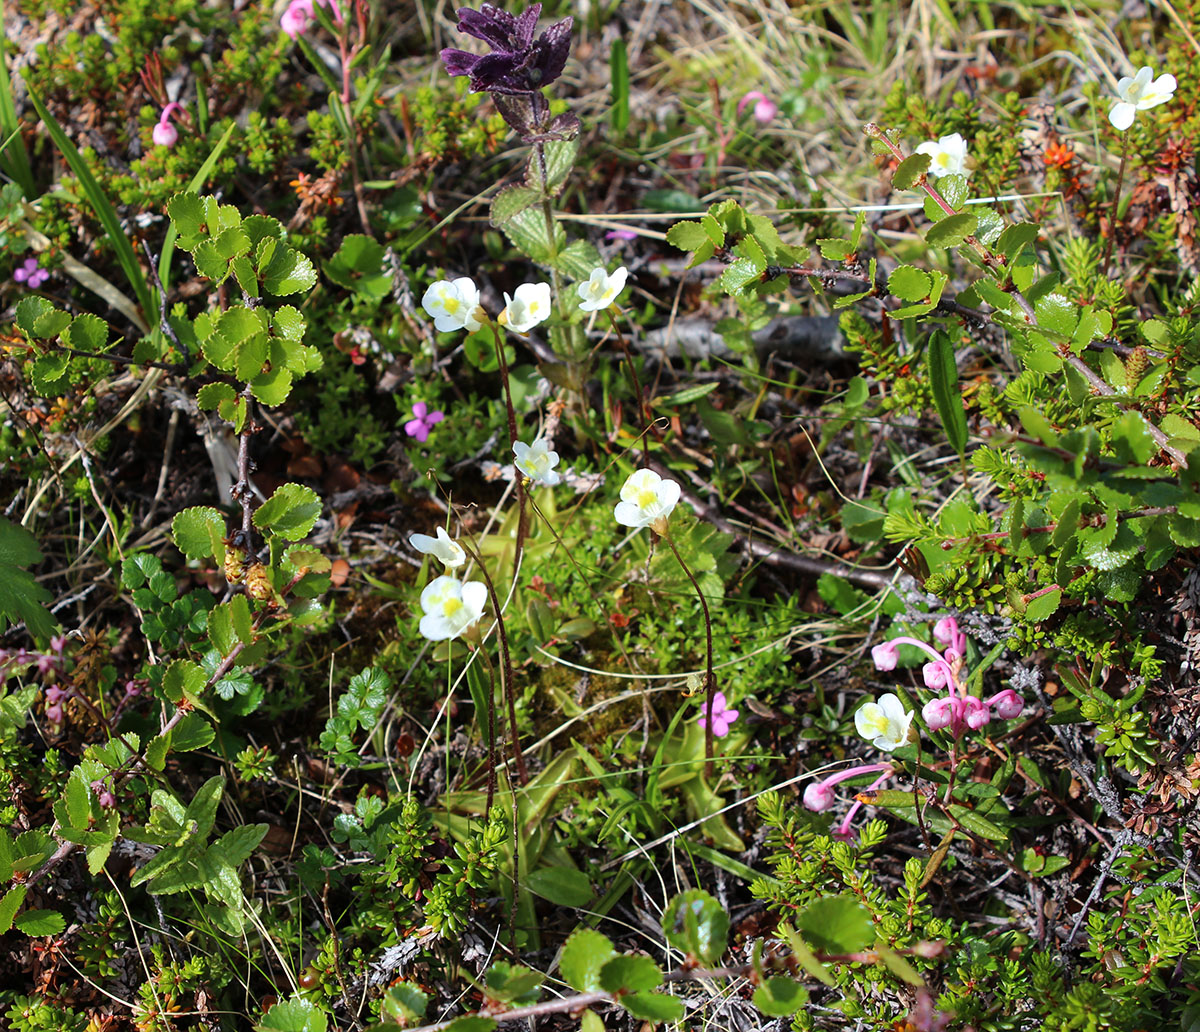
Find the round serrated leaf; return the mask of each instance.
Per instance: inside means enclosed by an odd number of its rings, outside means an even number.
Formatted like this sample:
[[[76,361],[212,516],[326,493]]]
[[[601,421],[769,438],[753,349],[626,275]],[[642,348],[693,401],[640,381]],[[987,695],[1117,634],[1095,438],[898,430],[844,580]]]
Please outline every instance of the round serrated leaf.
[[[292,483],[280,485],[271,496],[253,515],[253,523],[259,529],[292,541],[298,540],[307,535],[314,525],[321,512],[321,501],[315,491],[305,486]]]
[[[600,970],[617,955],[610,939],[601,933],[590,929],[582,928],[573,933],[563,946],[559,961],[559,968],[563,978],[575,989],[582,993],[601,990]]]
[[[263,1015],[261,1021],[254,1026],[255,1032],[326,1032],[327,1026],[326,1013],[311,1001],[306,999],[293,999],[279,1002]]]
[[[622,996],[618,1002],[631,1015],[645,1022],[664,1023],[677,1021],[684,1016],[684,1004],[674,996],[652,992],[638,992]]]
[[[619,955],[606,962],[600,970],[599,981],[601,990],[612,993],[633,993],[651,990],[662,984],[662,972],[658,965],[648,957],[636,955]]]
[[[807,942],[815,949],[832,953],[850,953],[864,948],[874,940],[874,926],[870,914],[857,899],[849,895],[823,897],[814,902],[798,915],[795,923]]]
[[[930,246],[951,247],[959,245],[975,232],[978,221],[977,214],[970,212],[963,212],[946,217],[928,228],[925,235],[926,241]]]
[[[85,313],[76,317],[62,333],[63,343],[72,348],[84,351],[98,351],[104,347],[107,341],[108,333],[107,324],[99,317],[90,313]]]
[[[260,270],[262,276],[264,289],[275,296],[286,296],[310,289],[316,282],[316,272],[312,262],[298,251],[290,247],[282,246],[277,248],[267,268]]]
[[[56,396],[66,391],[70,382],[69,374],[70,356],[62,351],[39,356],[33,363],[30,376],[32,385],[37,394],[44,397]]]
[[[34,937],[40,937],[56,935],[62,932],[66,925],[63,915],[57,911],[45,909],[27,911],[17,916],[14,922],[16,928],[27,935]]]
[[[921,301],[928,296],[933,282],[929,274],[914,266],[908,265],[903,265],[896,268],[889,277],[887,286],[890,293],[902,300],[912,302]]]
[[[1061,588],[1054,587],[1045,593],[1027,602],[1025,613],[1025,618],[1031,622],[1039,622],[1046,619],[1056,611],[1061,603],[1062,593]]]
[[[893,175],[893,187],[900,190],[909,189],[916,183],[921,175],[927,172],[931,161],[930,154],[914,154],[902,161],[897,168]]]
[[[209,507],[193,507],[180,511],[172,520],[172,537],[177,547],[190,559],[199,559],[213,556],[220,562],[224,560],[224,548],[225,522],[223,517],[216,509]]]
[[[783,976],[770,977],[754,991],[752,1001],[761,1013],[769,1017],[787,1017],[794,1013],[808,1001],[808,991],[794,980]]]
[[[725,951],[730,923],[728,915],[720,903],[707,892],[697,889],[677,894],[668,904],[663,915],[662,924],[668,943],[706,966],[715,963]]]

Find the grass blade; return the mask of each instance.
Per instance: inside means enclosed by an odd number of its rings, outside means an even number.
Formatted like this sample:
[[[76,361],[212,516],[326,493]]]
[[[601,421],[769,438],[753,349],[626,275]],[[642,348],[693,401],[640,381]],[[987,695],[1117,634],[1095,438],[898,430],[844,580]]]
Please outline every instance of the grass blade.
[[[12,92],[12,85],[7,68],[5,48],[6,36],[0,32],[0,135],[6,138],[0,168],[13,179],[21,189],[25,199],[31,201],[35,199],[36,187],[19,125],[15,103]],[[0,26],[7,23],[3,0],[0,0]]]
[[[30,100],[51,137],[79,182],[80,187],[109,238],[119,263],[134,293],[135,298],[149,324],[154,321],[154,308],[152,295],[146,277],[114,208],[70,139],[31,88],[28,92]]]

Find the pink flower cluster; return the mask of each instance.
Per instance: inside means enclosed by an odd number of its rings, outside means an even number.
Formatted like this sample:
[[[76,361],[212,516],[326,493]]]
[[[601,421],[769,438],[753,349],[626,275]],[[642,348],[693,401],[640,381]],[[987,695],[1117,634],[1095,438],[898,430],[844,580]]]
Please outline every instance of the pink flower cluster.
[[[12,651],[0,649],[0,681],[16,668],[35,666],[38,673],[48,685],[45,691],[45,712],[47,720],[54,724],[61,724],[63,719],[62,704],[69,691],[59,686],[58,682],[65,669],[64,649],[66,644],[66,635],[51,637],[49,652],[43,653],[19,649]]]
[[[1012,689],[1002,690],[986,700],[970,695],[960,679],[963,669],[966,640],[953,617],[945,617],[934,624],[933,637],[945,650],[940,654],[926,643],[910,637],[899,637],[874,646],[872,655],[876,668],[881,671],[894,670],[898,662],[898,645],[905,644],[919,648],[932,658],[922,668],[922,676],[925,686],[935,692],[945,689],[946,694],[932,699],[922,708],[922,715],[931,732],[948,728],[956,739],[968,729],[977,730],[988,724],[994,715],[1007,721],[1019,717],[1024,707],[1024,698]]]
[[[30,288],[36,290],[50,277],[50,271],[41,268],[37,258],[32,257],[25,260],[14,272],[13,276],[16,282],[24,284]]]
[[[282,16],[280,22],[282,30],[293,40],[306,32],[310,22],[314,17],[314,0],[292,0]],[[331,7],[333,21],[340,25],[343,21],[343,15],[337,0],[315,0],[319,5]]]

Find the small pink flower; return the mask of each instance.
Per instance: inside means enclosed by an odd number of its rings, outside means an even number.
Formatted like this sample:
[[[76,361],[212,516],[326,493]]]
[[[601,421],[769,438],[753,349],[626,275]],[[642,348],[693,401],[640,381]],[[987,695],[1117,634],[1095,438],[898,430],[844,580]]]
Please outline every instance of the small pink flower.
[[[38,673],[44,676],[53,672],[57,669],[58,662],[56,657],[48,654],[40,654],[37,658],[37,667]]]
[[[63,722],[63,711],[61,705],[48,705],[45,710],[45,715],[48,721],[52,724],[58,725]]]
[[[1011,688],[1002,691],[989,700],[989,704],[994,708],[997,715],[1000,719],[1007,720],[1015,719],[1021,715],[1025,705],[1025,699]]]
[[[925,686],[933,690],[937,690],[946,686],[949,680],[949,672],[946,662],[931,662],[923,665],[922,674]]]
[[[282,31],[287,34],[290,38],[295,39],[306,31],[312,12],[312,0],[297,0],[291,3],[282,15],[280,23]]]
[[[884,642],[872,648],[872,656],[876,669],[880,671],[890,671],[896,668],[898,661],[898,650],[894,642]]]
[[[731,724],[736,721],[739,715],[739,710],[728,708],[725,693],[718,691],[713,695],[712,710],[712,730],[715,737],[725,737],[729,732]],[[707,729],[707,719],[703,715],[699,718],[698,723],[701,729]],[[707,710],[707,699],[702,706]]]
[[[965,719],[967,726],[974,730],[978,730],[987,724],[991,718],[990,706],[974,696],[968,695],[962,700],[965,710]]]
[[[803,797],[803,805],[811,811],[822,812],[831,808],[835,801],[835,795],[832,786],[825,782],[813,782],[806,787]]]
[[[161,121],[154,126],[152,133],[153,142],[157,145],[168,148],[173,147],[178,139],[178,132],[169,121],[165,122]]]
[[[67,694],[66,690],[57,685],[52,685],[46,689],[45,694],[46,702],[52,706],[59,706],[65,698]]]
[[[961,655],[965,651],[966,639],[965,635],[959,632],[957,621],[952,617],[944,617],[936,622],[933,629],[933,636],[943,647],[954,650]]]
[[[609,241],[629,241],[637,239],[638,234],[635,231],[627,229],[615,229],[605,233],[605,239]]]
[[[413,406],[414,418],[405,423],[405,433],[422,443],[426,441],[433,426],[442,421],[445,417],[444,413],[439,410],[429,411],[426,403],[418,401]]]
[[[14,271],[13,277],[18,283],[22,283],[34,290],[38,289],[50,276],[49,271],[40,268],[37,258],[32,257],[25,260],[23,264]]]
[[[748,104],[754,103],[753,115],[756,121],[762,125],[769,123],[778,114],[778,105],[760,91],[750,91],[742,97],[738,104],[737,112],[740,116]]]
[[[65,647],[67,640],[65,635],[51,637],[50,646],[53,651],[58,654],[61,655]]]
[[[954,718],[954,704],[956,700],[946,697],[933,699],[922,708],[922,715],[927,725],[931,731],[941,730],[951,725]]]

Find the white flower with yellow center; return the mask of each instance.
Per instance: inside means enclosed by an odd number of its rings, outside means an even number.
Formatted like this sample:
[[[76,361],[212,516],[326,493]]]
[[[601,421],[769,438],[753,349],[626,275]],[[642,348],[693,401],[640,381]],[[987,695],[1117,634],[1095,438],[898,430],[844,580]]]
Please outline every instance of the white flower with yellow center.
[[[1152,81],[1153,69],[1149,66],[1143,66],[1134,77],[1122,77],[1117,84],[1117,101],[1109,113],[1110,124],[1122,132],[1130,127],[1137,111],[1146,110],[1167,102],[1172,98],[1177,86],[1176,78],[1170,74],[1162,74]]]
[[[483,614],[488,595],[486,585],[477,581],[462,583],[453,577],[443,575],[430,582],[421,593],[420,602],[424,614],[419,622],[419,632],[430,641],[442,641],[460,636],[479,620]]]
[[[412,547],[419,552],[433,556],[441,561],[447,569],[454,569],[464,564],[467,557],[463,548],[452,539],[443,527],[437,527],[436,537],[417,533],[410,536],[409,541]]]
[[[939,138],[936,142],[927,140],[916,148],[916,153],[929,155],[931,160],[926,175],[933,177],[951,174],[968,175],[969,173],[965,166],[967,155],[967,145],[965,139],[957,133]]]
[[[535,284],[523,284],[517,287],[513,295],[504,294],[506,305],[499,318],[499,322],[514,332],[524,334],[549,317],[551,313],[551,288],[549,283],[544,282]]]
[[[480,300],[479,290],[470,278],[462,277],[452,281],[440,280],[430,285],[422,299],[422,306],[428,315],[434,318],[436,328],[440,333],[465,329],[472,333],[480,328],[482,322],[478,319]]]
[[[546,441],[539,438],[530,445],[517,441],[513,446],[516,468],[534,483],[552,487],[561,482],[561,475],[554,470],[559,461],[558,453],[550,449]]]
[[[576,288],[581,299],[579,305],[580,311],[589,312],[606,309],[612,305],[625,286],[628,270],[622,265],[610,275],[601,267],[594,269],[587,280],[578,284]]]
[[[913,714],[906,711],[898,695],[887,693],[876,702],[867,702],[855,712],[855,724],[857,732],[880,750],[891,751],[909,742],[912,729]]]
[[[663,526],[679,499],[681,491],[680,486],[675,481],[663,478],[651,469],[639,469],[629,476],[620,492],[621,501],[616,505],[614,515],[618,524],[638,529],[661,522]]]

